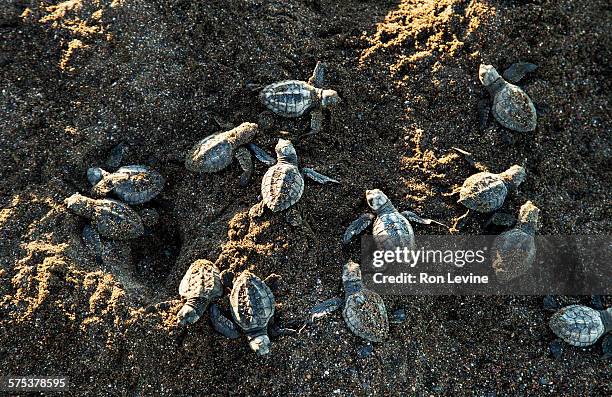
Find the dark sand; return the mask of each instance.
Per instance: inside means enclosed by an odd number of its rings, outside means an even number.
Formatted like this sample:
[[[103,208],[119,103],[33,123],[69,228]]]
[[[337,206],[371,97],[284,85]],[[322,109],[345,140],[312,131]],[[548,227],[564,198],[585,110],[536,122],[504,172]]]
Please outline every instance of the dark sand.
[[[214,333],[206,318],[184,331],[174,325],[180,278],[194,258],[219,259],[219,268],[248,269],[263,277],[273,272],[283,276],[287,289],[277,297],[279,321],[304,320],[307,307],[341,292],[340,269],[347,256],[340,247],[341,231],[365,209],[364,189],[377,187],[385,191],[397,206],[449,223],[465,211],[447,195],[475,170],[450,149],[459,145],[495,173],[525,161],[528,180],[505,201],[504,210],[513,213],[528,199],[541,208],[542,234],[609,234],[611,230],[610,97],[611,7],[608,1],[574,0],[552,1],[275,1],[97,0],[39,1],[3,0],[0,10],[0,278],[0,374],[63,374],[71,377],[72,395],[462,395],[612,395],[610,363],[600,360],[600,343],[584,350],[567,346],[560,360],[552,357],[547,346],[553,338],[541,297],[386,297],[387,308],[405,307],[409,319],[391,328],[390,338],[365,359],[357,355],[364,342],[350,333],[337,312],[298,335],[274,339],[272,357],[256,358],[244,340],[227,340]],[[307,79],[318,59],[329,64],[328,87],[338,90],[344,101],[326,121],[323,133],[297,146],[300,163],[342,180],[340,187],[308,183],[300,205],[316,237],[286,225],[280,216],[249,222],[248,208],[256,202],[264,166],[257,164],[254,183],[246,189],[238,187],[239,165],[213,175],[195,175],[184,170],[183,155],[199,139],[220,129],[214,118],[228,124],[256,120],[263,109],[247,86],[289,78]],[[130,147],[125,163],[150,165],[167,177],[167,188],[150,206],[159,209],[162,219],[151,235],[132,242],[132,263],[126,272],[101,268],[82,246],[79,233],[85,221],[67,212],[61,201],[72,193],[88,191],[85,173],[88,166],[103,165],[110,149],[121,141]],[[478,128],[477,104],[483,93],[476,73],[480,62],[493,63],[500,71],[519,59],[540,65],[521,85],[544,110],[535,133],[508,133],[491,120],[485,131]],[[292,138],[308,130],[308,118],[293,120],[274,118],[275,127],[256,140],[271,152],[282,129]],[[467,224],[460,233],[483,233],[483,216]],[[415,226],[418,234],[446,233],[439,227]],[[347,254],[358,257],[358,243]],[[588,304],[589,298],[569,298]]]

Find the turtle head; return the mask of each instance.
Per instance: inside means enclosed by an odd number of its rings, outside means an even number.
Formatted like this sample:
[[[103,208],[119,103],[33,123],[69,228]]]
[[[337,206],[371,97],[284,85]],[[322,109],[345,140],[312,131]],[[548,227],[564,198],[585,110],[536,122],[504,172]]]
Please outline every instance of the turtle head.
[[[200,317],[195,308],[194,309],[191,305],[185,304],[177,314],[177,325],[182,326],[186,326],[186,325],[195,323]]]
[[[369,207],[376,211],[383,207],[383,206],[389,202],[388,198],[381,190],[377,189],[373,189],[371,190],[366,190],[366,199]]]
[[[323,90],[321,94],[321,106],[324,108],[328,108],[332,107],[336,105],[340,102],[340,98],[338,94],[335,90]]]
[[[481,64],[479,70],[479,78],[482,84],[486,87],[492,84],[500,78],[500,76],[496,69],[491,65]]]
[[[512,188],[516,188],[525,180],[526,176],[526,171],[524,167],[517,165],[513,165],[512,167],[500,174],[501,179],[509,186]]]
[[[264,356],[270,354],[270,346],[271,344],[268,335],[264,334],[263,335],[255,336],[249,340],[249,344],[251,348],[256,354],[260,356]]]
[[[93,211],[93,207],[91,204],[95,201],[78,193],[75,193],[69,197],[64,200],[64,203],[69,210],[81,216],[89,217]]]
[[[359,264],[350,260],[344,265],[342,275],[342,280],[344,287],[346,296],[351,295],[363,288],[361,272]]]
[[[531,201],[527,201],[526,203],[522,205],[519,212],[519,216],[518,220],[520,224],[525,225],[528,229],[529,232],[535,233],[538,227],[538,222],[540,209],[534,205]]]
[[[275,151],[279,160],[284,160],[291,163],[297,163],[297,154],[293,145],[289,140],[279,139],[279,140],[275,148]]]
[[[259,128],[257,124],[250,122],[244,122],[233,130],[236,134],[236,140],[243,144],[251,142],[257,133]]]
[[[92,186],[95,185],[105,177],[108,173],[109,172],[107,172],[101,168],[97,167],[90,167],[87,171],[87,178],[89,182]]]

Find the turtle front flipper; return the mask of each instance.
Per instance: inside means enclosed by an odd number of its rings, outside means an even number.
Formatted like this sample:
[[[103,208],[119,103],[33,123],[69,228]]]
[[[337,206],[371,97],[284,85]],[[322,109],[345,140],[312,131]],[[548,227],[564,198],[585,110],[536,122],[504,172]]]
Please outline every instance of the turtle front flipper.
[[[515,83],[519,82],[525,75],[534,71],[539,67],[534,64],[526,62],[518,62],[513,64],[507,69],[503,73],[503,78],[508,81]]]
[[[324,83],[325,68],[325,64],[319,61],[318,61],[313,72],[312,76],[309,78],[308,83],[316,87],[317,87],[321,88]]]
[[[240,147],[236,149],[234,157],[237,159],[243,172],[240,177],[240,186],[247,186],[250,182],[253,172],[253,164],[250,152],[244,147]]]
[[[207,302],[206,298],[198,297],[191,297],[187,301],[177,314],[177,325],[184,326],[195,323],[204,313]]]
[[[236,326],[229,318],[222,313],[217,305],[213,303],[210,306],[209,311],[212,325],[215,330],[227,338],[232,339],[237,339],[240,335]]]
[[[422,224],[429,225],[433,223],[448,228],[448,226],[440,222],[431,219],[425,218],[423,218],[413,212],[409,211],[405,211],[401,212],[401,214],[410,221],[411,221]]]
[[[249,216],[253,218],[257,218],[262,216],[266,207],[264,201],[262,200],[256,204],[251,207],[249,211]]]
[[[351,241],[353,237],[361,233],[368,227],[371,225],[376,216],[370,213],[365,213],[351,223],[347,228],[343,236],[342,240],[343,244],[347,244]]]
[[[252,152],[256,159],[265,164],[269,166],[276,164],[276,159],[269,154],[263,149],[256,145],[252,143],[249,143],[245,146]]]
[[[309,310],[309,317],[308,322],[313,323],[315,319],[323,317],[343,307],[344,299],[338,297],[334,297],[318,303]]]
[[[340,183],[339,181],[317,172],[310,168],[303,168],[302,171],[303,175],[318,183],[322,184],[331,183]]]

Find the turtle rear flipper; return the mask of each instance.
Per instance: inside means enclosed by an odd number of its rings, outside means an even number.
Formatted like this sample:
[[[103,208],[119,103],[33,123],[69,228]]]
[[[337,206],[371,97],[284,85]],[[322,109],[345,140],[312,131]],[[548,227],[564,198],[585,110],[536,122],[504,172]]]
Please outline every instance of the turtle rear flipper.
[[[485,130],[488,124],[489,117],[491,110],[491,101],[488,99],[481,99],[478,103],[479,125],[480,131]]]
[[[325,72],[325,64],[319,61],[318,61],[313,72],[312,76],[309,78],[308,83],[316,87],[320,87],[324,84]]]
[[[525,75],[534,71],[539,67],[534,64],[526,62],[518,62],[513,64],[507,69],[503,73],[503,78],[508,81],[515,83],[519,82]]]
[[[601,358],[605,360],[612,359],[612,334],[608,334],[603,340],[602,345],[602,353],[603,353]]]
[[[222,313],[217,305],[213,303],[210,307],[209,311],[212,325],[215,330],[224,336],[230,339],[237,339],[240,335],[235,324],[226,316]]]
[[[370,226],[375,218],[375,215],[370,213],[362,214],[362,215],[351,223],[347,228],[343,236],[342,240],[343,244],[347,244],[351,241],[353,237],[363,232],[366,228]]]
[[[236,149],[234,157],[237,159],[243,172],[240,177],[239,182],[240,186],[244,187],[249,185],[252,177],[253,171],[253,165],[252,161],[251,154],[245,147],[240,147]]]
[[[302,171],[303,175],[318,183],[322,184],[331,183],[340,183],[339,181],[317,172],[310,168],[303,168]]]
[[[250,143],[246,145],[251,152],[252,152],[256,159],[265,164],[269,166],[276,164],[276,159],[269,154],[263,149],[256,145],[252,143]]]

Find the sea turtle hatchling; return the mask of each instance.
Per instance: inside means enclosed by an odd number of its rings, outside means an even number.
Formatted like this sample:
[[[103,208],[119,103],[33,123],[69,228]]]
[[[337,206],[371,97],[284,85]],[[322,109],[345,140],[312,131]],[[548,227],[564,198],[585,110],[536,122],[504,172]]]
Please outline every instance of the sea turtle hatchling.
[[[125,203],[110,199],[93,199],[76,193],[65,199],[64,203],[69,210],[80,216],[90,219],[92,225],[102,237],[114,240],[125,240],[140,237],[144,232],[144,225],[139,215]]]
[[[332,298],[315,305],[310,311],[310,317],[309,322],[311,322],[316,318],[321,317],[338,309],[343,308],[342,315],[349,329],[356,335],[364,339],[374,342],[381,342],[385,340],[388,334],[389,328],[389,321],[385,305],[381,296],[372,290],[365,288],[363,283],[359,264],[349,260],[343,267],[342,278],[345,294],[344,300],[338,297]]]
[[[520,209],[517,225],[512,229],[501,234],[494,240],[492,251],[492,266],[499,281],[504,283],[523,275],[530,270],[535,260],[536,254],[536,249],[534,237],[538,227],[539,210],[531,201],[527,201]]]
[[[561,309],[552,316],[549,322],[550,329],[560,338],[571,345],[581,347],[592,345],[603,335],[612,331],[612,308],[599,311],[586,306],[578,305],[570,305]]]
[[[519,186],[526,179],[526,172],[524,167],[518,165],[514,165],[502,173],[497,174],[486,172],[480,172],[472,175],[465,180],[459,191],[459,203],[471,210],[483,213],[487,213],[495,211],[502,206],[509,191],[510,190]]]
[[[308,82],[296,80],[285,80],[271,84],[263,88],[259,96],[261,102],[270,110],[274,113],[283,117],[296,118],[301,116],[312,109],[311,114],[311,125],[310,132],[304,135],[305,136],[316,134],[321,130],[323,119],[323,109],[330,108],[337,104],[340,100],[337,92],[333,90],[319,88],[324,84],[324,80],[325,64],[318,62],[313,73]]]
[[[142,165],[131,165],[122,167],[111,173],[108,172],[98,167],[92,167],[87,170],[87,177],[92,186],[91,195],[95,198],[101,198],[111,193],[126,203],[134,205],[141,204],[150,201],[162,191],[165,181],[161,174]]]
[[[186,298],[186,302],[177,315],[177,324],[181,326],[195,323],[203,314],[206,310],[209,303],[214,299],[222,296],[223,288],[218,268],[211,262],[207,260],[200,259],[193,262],[182,279],[179,286],[179,292],[182,297]]]
[[[410,211],[399,212],[385,194],[380,189],[373,189],[371,190],[366,190],[366,199],[369,207],[374,211],[376,215],[369,213],[363,214],[349,225],[345,232],[342,240],[344,244],[348,244],[353,237],[361,233],[373,223],[372,233],[377,239],[377,243],[382,245],[388,249],[393,249],[397,247],[405,247],[410,249],[414,249],[415,239],[413,229],[409,221],[425,224],[435,223],[446,227],[446,226],[434,220],[423,218]]]
[[[262,216],[266,207],[272,211],[277,212],[287,210],[299,201],[304,191],[304,182],[303,175],[321,184],[340,182],[321,174],[309,168],[303,168],[300,170],[298,166],[298,158],[294,147],[290,141],[280,138],[275,148],[277,159],[277,163],[268,169],[262,180],[261,187],[261,192],[262,200],[251,208],[249,214],[254,217]],[[287,214],[287,218],[290,224],[296,226],[301,223],[299,215],[292,208]]]
[[[247,336],[251,349],[259,355],[266,355],[270,353],[270,340],[267,333],[267,326],[275,311],[275,299],[272,292],[265,282],[249,271],[243,271],[234,281],[230,297],[231,313],[236,324],[244,331]]]
[[[491,110],[496,120],[504,127],[515,131],[526,132],[535,130],[537,125],[537,116],[535,107],[528,95],[519,87],[507,81],[517,82],[527,73],[535,69],[535,65],[527,63],[517,63],[512,66],[504,73],[504,77],[500,76],[496,69],[490,65],[480,65],[479,72],[479,79],[491,96],[492,100]],[[488,114],[488,107],[482,109],[484,115]]]
[[[235,157],[243,171],[240,180],[240,185],[245,186],[249,183],[253,172],[253,167],[251,154],[248,149],[250,149],[258,160],[268,165],[274,165],[275,160],[262,149],[251,143],[258,131],[258,124],[246,122],[228,131],[217,133],[209,136],[196,143],[186,156],[185,165],[188,170],[199,173],[211,173],[221,171],[230,165]]]

